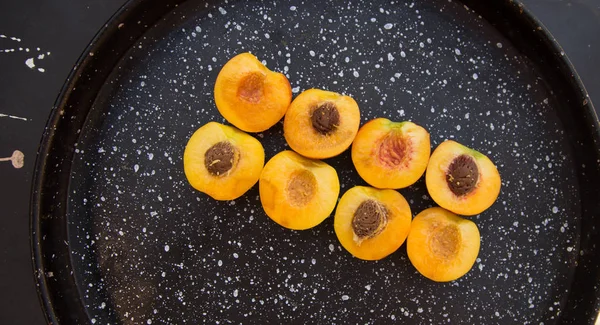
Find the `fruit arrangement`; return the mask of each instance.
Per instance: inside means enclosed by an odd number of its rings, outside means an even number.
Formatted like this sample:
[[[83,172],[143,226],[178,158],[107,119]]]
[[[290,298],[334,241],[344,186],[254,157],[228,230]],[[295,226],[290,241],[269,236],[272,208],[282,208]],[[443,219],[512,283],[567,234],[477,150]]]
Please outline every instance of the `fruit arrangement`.
[[[235,127],[210,122],[199,128],[188,141],[183,156],[185,175],[191,186],[217,200],[233,200],[243,195],[258,182],[261,205],[269,218],[283,227],[295,230],[305,230],[318,225],[334,212],[334,231],[341,245],[354,257],[365,260],[380,260],[395,252],[405,241],[409,259],[418,272],[433,281],[446,282],[460,278],[471,269],[479,253],[480,235],[476,223],[463,217],[480,214],[492,205],[500,194],[501,180],[495,164],[483,154],[451,140],[444,141],[431,153],[430,134],[425,128],[409,121],[397,122],[382,118],[373,119],[360,127],[360,110],[356,101],[349,96],[319,89],[307,89],[293,100],[289,81],[283,74],[271,71],[250,53],[242,53],[229,60],[218,74],[214,89],[215,103],[222,116]],[[320,160],[336,156],[350,148],[353,165],[362,179],[371,186],[355,186],[346,191],[339,200],[340,186],[337,170]],[[268,129],[283,118],[283,135],[291,149],[276,154],[265,164],[264,150],[259,140],[244,132],[260,132]],[[423,210],[413,218],[409,203],[396,189],[408,188],[424,175],[428,193],[439,206]]]

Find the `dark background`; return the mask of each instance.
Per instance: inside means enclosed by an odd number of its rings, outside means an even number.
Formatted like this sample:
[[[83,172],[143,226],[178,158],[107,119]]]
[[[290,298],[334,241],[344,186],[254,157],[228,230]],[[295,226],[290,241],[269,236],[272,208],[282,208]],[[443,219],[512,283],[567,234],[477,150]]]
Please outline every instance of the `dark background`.
[[[37,148],[48,116],[59,91],[77,59],[96,32],[125,1],[121,0],[24,0],[20,1],[0,1],[0,34],[9,38],[0,38],[0,114],[8,114],[26,118],[27,121],[0,116],[0,158],[10,156],[15,149],[25,153],[25,167],[16,170],[9,162],[0,162],[0,324],[45,324],[36,293],[31,264],[29,237],[29,205],[31,182]],[[600,58],[600,0],[563,1],[559,0],[524,0],[525,4],[549,29],[563,47],[576,68],[597,108],[600,106],[600,66],[597,62]],[[35,68],[29,68],[24,62],[30,58],[34,58]],[[21,40],[10,40],[10,36]]]

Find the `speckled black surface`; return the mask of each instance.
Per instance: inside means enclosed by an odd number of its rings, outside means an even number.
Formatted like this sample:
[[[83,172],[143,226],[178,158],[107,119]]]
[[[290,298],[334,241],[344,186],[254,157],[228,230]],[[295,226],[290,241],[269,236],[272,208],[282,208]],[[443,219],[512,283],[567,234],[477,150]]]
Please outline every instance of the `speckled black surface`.
[[[581,212],[579,186],[569,139],[558,112],[560,105],[539,71],[487,22],[457,2],[354,2],[344,5],[327,3],[231,2],[205,8],[192,0],[172,15],[187,14],[186,22],[167,19],[158,24],[122,60],[97,101],[78,142],[72,166],[68,215],[69,242],[78,288],[92,323],[152,324],[213,323],[398,323],[435,324],[554,323],[566,300],[577,256]],[[281,228],[266,217],[261,208],[256,186],[239,200],[218,203],[192,189],[184,178],[181,158],[187,138],[206,121],[224,121],[214,106],[212,88],[220,67],[233,55],[250,50],[272,69],[286,73],[296,94],[313,86],[351,95],[360,105],[363,122],[375,117],[414,121],[430,131],[434,147],[445,139],[453,139],[487,154],[497,165],[503,180],[502,193],[493,207],[473,219],[483,235],[480,256],[470,273],[453,283],[438,284],[421,277],[409,263],[404,246],[381,262],[358,261],[342,249],[333,233],[332,217],[312,230],[297,232]],[[342,192],[355,185],[363,185],[346,153],[329,161],[339,172]],[[413,187],[399,191],[408,199],[414,214],[433,205],[421,180]],[[267,159],[286,148],[280,124],[266,132],[255,135],[265,146]]]

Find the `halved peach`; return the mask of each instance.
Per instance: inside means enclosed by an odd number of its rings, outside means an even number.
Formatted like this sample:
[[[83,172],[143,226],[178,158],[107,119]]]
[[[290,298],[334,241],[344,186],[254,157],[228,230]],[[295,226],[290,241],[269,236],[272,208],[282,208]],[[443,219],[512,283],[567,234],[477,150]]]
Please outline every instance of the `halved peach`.
[[[317,89],[310,89],[303,92],[294,99],[287,111],[284,120],[284,135],[287,142],[292,149],[304,156],[317,159],[329,158],[340,154],[350,146],[356,135],[360,124],[360,113],[358,105],[351,97],[328,91]]]
[[[478,255],[480,247],[480,234],[475,222],[459,217],[451,212],[438,207],[425,209],[413,219],[410,232],[407,241],[407,253],[412,264],[422,275],[434,281],[441,282],[452,281],[466,274],[472,267]]]
[[[186,145],[183,156],[184,172],[189,183],[196,189],[207,194],[217,200],[232,200],[238,198],[251,188],[259,179],[264,163],[264,150],[260,142],[251,136],[233,127],[224,125],[214,122],[209,122],[194,132]]]
[[[352,145],[352,160],[357,171],[362,178],[372,186],[379,188],[397,189],[409,186],[416,182],[423,174],[427,167],[430,153],[430,135],[423,127],[411,122],[394,122],[384,118],[378,118],[370,121],[361,127]]]
[[[479,214],[491,206],[498,197],[501,186],[501,180],[497,168],[489,158],[479,152],[451,140],[447,140],[440,144],[434,151],[429,161],[426,174],[426,185],[429,193],[433,200],[442,207],[457,214],[469,216]]]
[[[274,221],[280,225],[289,229],[300,230],[308,229],[318,225],[332,213],[337,201],[340,186],[338,176],[334,168],[321,161],[306,158],[290,150],[278,153],[267,162],[260,177],[259,185],[260,199],[265,212]]]
[[[411,211],[408,203],[402,195],[396,191],[387,189],[382,190],[363,186],[355,186],[347,191],[340,200],[336,210],[334,222],[334,229],[338,239],[343,247],[355,257],[365,260],[379,260],[396,251],[403,243],[407,237],[411,226]]]
[[[223,117],[229,122],[240,129],[247,132],[261,132],[276,124],[285,114],[292,98],[291,86],[287,78],[283,74],[271,71],[267,68],[253,55],[249,53],[242,53],[229,60],[223,67],[217,77],[214,89],[215,101],[217,108]]]

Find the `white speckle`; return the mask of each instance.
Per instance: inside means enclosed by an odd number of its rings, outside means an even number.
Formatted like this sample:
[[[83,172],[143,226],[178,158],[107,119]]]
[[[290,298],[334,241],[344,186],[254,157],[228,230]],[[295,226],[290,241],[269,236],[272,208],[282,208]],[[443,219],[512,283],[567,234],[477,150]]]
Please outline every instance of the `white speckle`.
[[[495,45],[499,48],[502,48],[503,46],[503,44],[499,42]]]
[[[300,87],[295,87],[293,88],[292,89],[293,94],[294,93],[298,93],[300,89]]]
[[[313,50],[310,50],[309,52],[310,56],[314,57],[316,54]]]
[[[222,260],[218,260],[217,264],[219,265],[217,266],[222,266],[223,264]]]
[[[152,154],[154,153],[148,153],[148,158],[149,160],[153,160],[154,155]]]
[[[492,130],[496,129],[495,128],[493,123],[490,123],[490,129]]]
[[[345,301],[349,300],[350,297],[347,295],[342,295],[341,299]]]
[[[393,55],[390,53],[387,54],[388,61],[393,61],[394,59]]]
[[[431,38],[427,38],[427,40],[426,40],[428,44],[431,44],[432,42]]]
[[[292,11],[296,11],[296,6],[291,6],[290,9]]]
[[[233,257],[237,259],[239,257],[238,253],[233,253]]]
[[[456,130],[459,130],[457,131],[461,130],[461,126],[460,125],[456,125]]]
[[[555,205],[552,209],[552,212],[556,214],[557,213],[559,212],[558,206],[557,208]]]
[[[238,293],[238,289],[236,289],[233,291],[233,295],[234,297],[238,297],[239,291]]]
[[[144,87],[145,86],[145,82],[143,81],[141,81],[140,84],[141,87]]]
[[[353,73],[354,78],[355,77],[359,77],[359,72],[355,70]]]
[[[422,48],[426,47],[425,46],[423,42],[420,42],[419,46]]]
[[[147,319],[147,324],[152,324],[152,320],[151,319]]]
[[[334,245],[333,244],[329,244],[329,249],[332,253],[334,250]]]
[[[401,57],[404,58],[406,57],[406,53],[403,51],[401,51],[400,54]]]
[[[106,307],[106,303],[104,302],[102,302],[100,306],[100,309],[104,309]]]
[[[423,312],[423,308],[419,307],[417,310],[418,313],[422,313]]]
[[[102,148],[99,148],[98,151],[98,153],[103,153],[106,151]]]
[[[46,54],[41,54],[39,55],[38,55],[37,59],[41,60],[44,59],[45,55]]]
[[[499,317],[499,313],[497,310],[495,313],[495,316]]]
[[[316,259],[312,259],[311,261],[312,265],[316,265]]]
[[[165,245],[164,248],[165,252],[169,252],[170,248],[169,245]]]
[[[476,80],[478,79],[478,74],[476,73],[475,72],[472,76],[473,79]]]
[[[392,23],[388,23],[384,25],[384,29],[388,30],[392,28],[393,26],[393,24]]]
[[[95,324],[96,323],[96,319],[94,318],[92,318],[91,321],[92,324]]]
[[[398,111],[399,115],[401,116],[405,116],[405,111],[402,109]]]
[[[366,290],[370,290],[371,289],[371,285],[366,285],[365,288]]]
[[[137,172],[138,172],[139,168],[139,166],[140,165],[136,164],[134,166],[134,171]]]
[[[457,55],[461,55],[461,51],[457,48],[455,50],[455,54]]]
[[[265,38],[270,39],[270,37],[269,33],[266,33],[264,34]]]
[[[349,63],[350,59],[349,57],[345,57],[345,59],[344,59],[346,63]]]
[[[35,67],[34,58],[30,58],[26,60],[25,63],[29,68],[33,69]]]
[[[468,113],[466,113],[464,117],[466,118],[464,119],[469,119],[470,114]]]
[[[224,9],[225,8],[220,7],[218,9],[221,14],[224,15],[228,12]]]
[[[195,28],[196,32],[200,33],[202,29],[200,28],[202,27],[196,26]]]
[[[484,267],[484,265],[483,264],[479,264],[478,267],[480,271],[482,271]]]

